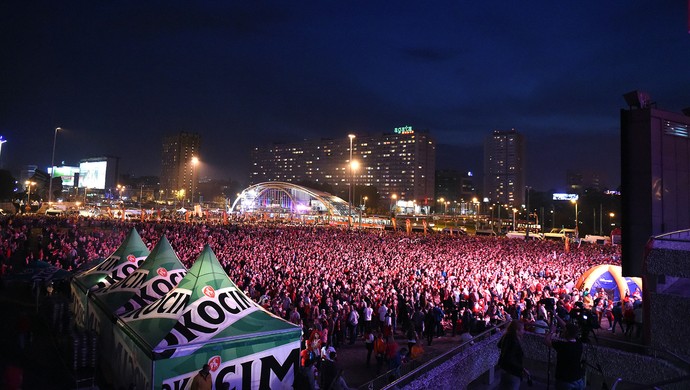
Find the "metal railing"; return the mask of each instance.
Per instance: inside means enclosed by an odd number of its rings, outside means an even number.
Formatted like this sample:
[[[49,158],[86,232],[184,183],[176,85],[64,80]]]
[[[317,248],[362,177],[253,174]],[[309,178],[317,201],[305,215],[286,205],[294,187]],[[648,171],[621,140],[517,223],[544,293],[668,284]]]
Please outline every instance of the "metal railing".
[[[439,355],[429,356],[424,355],[420,358],[408,361],[393,369],[389,370],[357,388],[361,390],[380,390],[404,386],[430,370],[442,364],[452,357],[465,350],[476,343],[481,342],[500,331],[503,331],[510,322],[503,322],[480,333],[472,337],[472,339],[462,343],[455,347]]]

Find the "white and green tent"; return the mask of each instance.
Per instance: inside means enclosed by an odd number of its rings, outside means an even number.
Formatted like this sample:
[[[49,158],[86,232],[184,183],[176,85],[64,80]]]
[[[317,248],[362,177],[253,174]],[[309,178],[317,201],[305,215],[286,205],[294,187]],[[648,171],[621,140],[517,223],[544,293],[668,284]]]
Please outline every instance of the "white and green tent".
[[[222,383],[230,383],[230,388],[255,389],[291,388],[299,362],[301,328],[269,313],[245,295],[229,278],[210,248],[206,246],[187,274],[174,289],[152,303],[121,315],[114,330],[115,341],[113,363],[118,386],[133,386],[146,389],[188,389],[194,376],[204,364],[210,364],[214,388],[221,388]]]
[[[125,278],[140,266],[149,254],[149,250],[143,242],[137,231],[133,228],[122,243],[114,253],[94,267],[79,274],[74,277],[71,284],[72,300],[72,312],[78,327],[99,331],[98,319],[94,317],[89,308],[87,296],[95,291],[109,286]]]
[[[97,303],[101,305],[104,311],[109,314],[120,314],[146,306],[164,295],[176,287],[188,271],[180,261],[166,237],[162,236],[157,244],[139,267],[126,277],[111,285],[95,291],[92,295]]]

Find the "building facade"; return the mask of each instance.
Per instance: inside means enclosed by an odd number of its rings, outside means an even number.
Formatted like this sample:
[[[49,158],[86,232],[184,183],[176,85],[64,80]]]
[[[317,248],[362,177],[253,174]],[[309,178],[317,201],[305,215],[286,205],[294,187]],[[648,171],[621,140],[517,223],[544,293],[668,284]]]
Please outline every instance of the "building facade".
[[[436,170],[435,185],[436,189],[435,196],[437,204],[436,209],[437,212],[444,211],[444,212],[461,213],[461,209],[465,210],[464,206],[478,196],[474,183],[474,177],[472,172],[462,172],[455,170]]]
[[[350,140],[346,137],[339,139],[325,139],[255,147],[252,152],[252,169],[250,173],[250,183],[255,184],[268,181],[301,182],[325,183],[334,186],[348,186],[351,182],[358,186],[375,186],[381,198],[390,200],[393,194],[399,200],[411,200],[432,206],[434,193],[435,151],[435,142],[428,133],[415,131],[409,126],[398,128],[393,132],[372,136],[356,136],[352,141],[352,160],[360,163],[356,170],[350,170]]]
[[[488,199],[490,203],[498,203],[515,207],[519,207],[524,204],[525,192],[525,180],[524,137],[513,129],[509,131],[495,131],[485,139],[484,150],[484,197]]]
[[[200,148],[201,138],[198,133],[180,132],[180,133],[164,137],[162,145],[162,157],[160,183],[161,197],[164,199],[171,199],[175,198],[182,201],[187,201],[191,199],[192,194],[198,187],[198,180],[193,162],[193,157],[198,157]]]
[[[648,99],[640,99],[639,104],[631,104],[630,109],[621,109],[622,203],[622,237],[623,273],[627,276],[642,276],[643,253],[650,237],[690,228],[690,116],[661,110],[654,107],[648,103]]]

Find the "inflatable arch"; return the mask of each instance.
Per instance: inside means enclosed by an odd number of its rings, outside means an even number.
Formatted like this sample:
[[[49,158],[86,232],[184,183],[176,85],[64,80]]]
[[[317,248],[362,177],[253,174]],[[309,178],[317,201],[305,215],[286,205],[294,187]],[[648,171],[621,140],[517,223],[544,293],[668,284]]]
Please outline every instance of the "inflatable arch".
[[[642,296],[642,279],[635,277],[623,277],[621,271],[621,267],[615,265],[603,264],[591,268],[584,273],[579,279],[575,286],[581,291],[585,288],[589,288],[590,291],[598,291],[603,288],[608,293],[609,297],[613,296],[614,301],[618,301],[625,297],[627,292],[631,297],[634,295]]]

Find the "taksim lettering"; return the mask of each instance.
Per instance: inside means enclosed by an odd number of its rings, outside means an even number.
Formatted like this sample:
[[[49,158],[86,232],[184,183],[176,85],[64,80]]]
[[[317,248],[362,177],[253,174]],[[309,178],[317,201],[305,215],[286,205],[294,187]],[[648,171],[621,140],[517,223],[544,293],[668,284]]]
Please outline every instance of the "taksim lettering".
[[[226,322],[227,314],[235,315],[253,306],[245,296],[232,290],[226,290],[216,295],[217,299],[210,299],[204,300],[198,303],[195,308],[184,313],[173,328],[174,332],[169,333],[165,340],[168,346],[178,345],[185,341],[190,342],[196,339],[203,334],[213,334],[217,332],[220,325]],[[174,334],[179,333],[181,340]]]
[[[138,308],[143,307],[153,302],[166,294],[174,288],[184,276],[186,272],[182,270],[175,272],[171,272],[167,274],[168,278],[164,278],[158,277],[151,280],[140,288],[138,292],[127,302],[123,306],[117,313],[119,314],[128,312]]]

